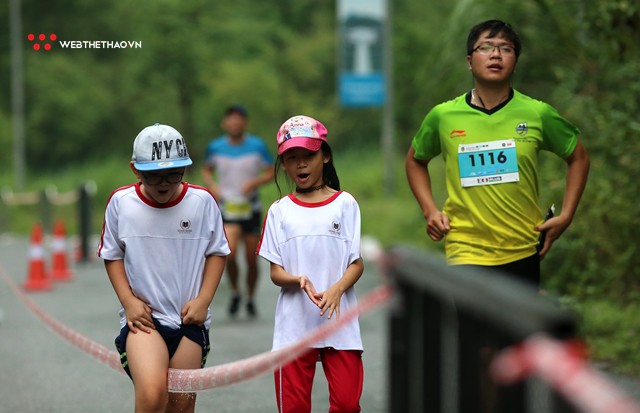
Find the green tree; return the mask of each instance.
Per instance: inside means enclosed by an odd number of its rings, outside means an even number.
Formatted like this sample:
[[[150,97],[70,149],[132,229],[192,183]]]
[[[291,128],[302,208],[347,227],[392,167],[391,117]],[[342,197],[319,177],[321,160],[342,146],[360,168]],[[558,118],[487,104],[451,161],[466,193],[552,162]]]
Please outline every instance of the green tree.
[[[42,174],[76,162],[97,162],[108,156],[128,159],[132,140],[141,128],[155,122],[171,123],[187,136],[195,162],[200,162],[206,141],[220,132],[219,121],[223,108],[234,101],[246,104],[251,112],[252,130],[266,137],[274,150],[273,135],[282,121],[299,112],[321,118],[328,126],[336,150],[378,150],[382,110],[340,108],[336,96],[336,26],[335,3],[318,0],[251,1],[219,2],[164,0],[134,3],[118,0],[102,6],[88,0],[55,0],[45,3],[23,0],[23,25],[25,32],[55,33],[63,40],[142,40],[143,49],[59,49],[46,53],[24,50],[26,98],[28,172]],[[575,221],[543,263],[549,288],[579,296],[610,295],[633,297],[640,277],[637,232],[640,208],[637,203],[640,145],[637,140],[640,87],[640,58],[636,40],[640,37],[640,4],[630,0],[537,0],[524,3],[518,0],[469,0],[441,1],[402,0],[393,2],[393,53],[397,155],[401,158],[425,114],[433,105],[463,93],[471,87],[471,78],[465,66],[465,42],[468,28],[482,20],[499,17],[512,23],[523,37],[524,49],[513,86],[551,104],[580,127],[593,162],[590,180]],[[543,156],[541,160],[543,205],[562,202],[564,162]],[[0,145],[11,147],[10,82],[0,82]],[[0,76],[8,81],[10,64],[8,33],[0,34]],[[382,185],[375,177],[369,193],[375,195]],[[0,19],[8,20],[8,6],[0,4]],[[4,151],[0,156],[9,165],[11,151]]]

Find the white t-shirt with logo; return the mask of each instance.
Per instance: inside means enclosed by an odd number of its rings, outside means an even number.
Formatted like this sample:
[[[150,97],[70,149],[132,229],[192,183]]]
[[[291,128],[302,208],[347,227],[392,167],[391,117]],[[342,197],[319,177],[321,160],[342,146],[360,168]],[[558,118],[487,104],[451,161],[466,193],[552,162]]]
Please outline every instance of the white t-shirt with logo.
[[[322,203],[304,203],[291,194],[273,203],[268,212],[257,253],[269,261],[281,266],[289,273],[296,276],[305,275],[310,279],[318,292],[323,292],[340,279],[349,265],[360,257],[360,212],[358,204],[351,194],[341,191]],[[293,343],[304,337],[311,331],[327,323],[337,322],[335,314],[329,321],[326,314],[320,318],[320,310],[308,297],[304,290],[293,288],[281,288],[276,307],[273,346],[274,351]],[[311,347],[318,348],[330,347],[340,350],[363,350],[358,321],[356,317],[350,323],[322,341],[317,342]],[[342,314],[357,306],[355,290],[352,286],[343,294],[340,309]]]
[[[196,298],[201,288],[205,257],[212,255],[225,256],[230,253],[219,209],[211,193],[204,188],[184,183],[182,192],[177,199],[166,204],[158,204],[143,195],[139,183],[117,189],[112,193],[107,205],[101,239],[98,248],[98,256],[107,260],[124,260],[127,278],[134,294],[152,307],[152,316],[165,326],[179,328],[181,321],[181,309],[185,303]],[[121,328],[126,324],[124,309],[120,308]],[[204,327],[209,328],[212,315],[209,311]]]

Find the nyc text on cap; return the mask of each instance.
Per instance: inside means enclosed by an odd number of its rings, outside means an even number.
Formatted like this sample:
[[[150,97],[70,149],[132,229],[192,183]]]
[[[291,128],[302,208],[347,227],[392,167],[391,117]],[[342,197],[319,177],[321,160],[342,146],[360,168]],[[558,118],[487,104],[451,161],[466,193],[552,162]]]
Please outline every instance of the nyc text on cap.
[[[297,147],[301,147],[314,152],[319,150],[323,141],[327,142],[327,129],[322,123],[310,117],[303,115],[298,115],[290,118],[282,124],[277,133],[278,155],[280,155],[290,148]]]
[[[132,160],[136,169],[140,171],[145,171],[185,167],[193,164],[189,156],[185,140],[177,130],[170,126],[156,123],[143,129],[134,140]]]

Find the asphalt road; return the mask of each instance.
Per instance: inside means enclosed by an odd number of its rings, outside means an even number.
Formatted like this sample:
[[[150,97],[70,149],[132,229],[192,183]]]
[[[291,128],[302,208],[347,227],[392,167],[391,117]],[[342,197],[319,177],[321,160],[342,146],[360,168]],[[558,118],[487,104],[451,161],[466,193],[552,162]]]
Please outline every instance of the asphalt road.
[[[1,278],[7,276],[22,287],[27,277],[28,259],[28,239],[0,235],[0,412],[38,413],[51,412],[79,413],[124,412],[133,410],[133,387],[129,379],[64,341],[31,312]],[[39,307],[63,324],[110,349],[114,349],[113,340],[118,331],[118,302],[100,259],[87,263],[71,264],[74,274],[72,281],[55,283],[52,291],[28,293]],[[243,310],[236,319],[230,319],[226,311],[230,290],[224,277],[212,305],[213,315],[211,335],[212,347],[207,366],[213,366],[250,357],[270,350],[272,335],[274,310],[278,289],[270,282],[265,263],[258,290],[258,319],[249,319]],[[364,412],[377,413],[387,412],[387,333],[387,309],[383,307],[361,317],[361,327],[365,350],[364,354],[365,380],[361,404]],[[272,372],[268,372],[254,379],[198,393],[196,411],[221,413],[242,412],[276,412]],[[313,396],[313,412],[328,412],[328,392],[322,369],[318,365]],[[381,279],[371,264],[364,273],[356,288],[360,297],[381,284]]]
[[[0,413],[89,412],[124,412],[133,410],[133,386],[128,378],[77,349],[49,329],[16,295],[2,278],[8,277],[22,287],[27,277],[29,239],[0,235]],[[117,312],[119,305],[100,259],[87,263],[73,264],[74,278],[70,282],[55,283],[52,291],[28,293],[29,297],[49,315],[70,328],[110,349],[114,349],[113,340],[119,328]],[[264,262],[257,298],[259,318],[249,319],[244,311],[235,319],[230,319],[226,311],[230,290],[224,277],[213,303],[212,348],[207,367],[244,359],[270,350],[277,288],[268,279],[267,266]],[[384,306],[359,318],[365,349],[364,355],[365,379],[361,403],[364,413],[382,413],[388,411],[388,308]],[[276,412],[272,373],[268,372],[258,377],[232,385],[199,392],[195,411],[225,413]],[[318,365],[313,394],[313,413],[328,411],[328,393],[322,370]],[[600,366],[608,378],[622,390],[640,401],[640,379],[608,372]],[[365,273],[357,285],[358,296],[362,297],[384,282],[374,265],[367,263]],[[45,240],[45,245],[50,245],[51,240]]]

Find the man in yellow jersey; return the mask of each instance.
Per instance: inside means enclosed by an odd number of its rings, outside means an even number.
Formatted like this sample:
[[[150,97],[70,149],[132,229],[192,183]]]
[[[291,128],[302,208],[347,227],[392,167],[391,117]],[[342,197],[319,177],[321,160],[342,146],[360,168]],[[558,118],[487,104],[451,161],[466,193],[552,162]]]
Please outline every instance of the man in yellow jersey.
[[[406,158],[406,171],[409,184],[425,218],[427,235],[434,241],[445,239],[445,252],[449,265],[490,266],[540,285],[540,261],[571,223],[587,181],[590,158],[579,139],[580,131],[549,105],[524,95],[511,87],[511,81],[521,50],[521,40],[510,24],[497,20],[489,20],[473,26],[467,40],[467,63],[474,80],[474,88],[465,94],[436,106],[427,114],[413,140]],[[567,164],[565,193],[560,214],[544,222],[539,202],[538,153],[542,150],[550,151],[565,160]],[[441,212],[433,200],[428,162],[441,153],[445,163],[448,198]],[[546,231],[545,243],[537,249],[540,231]]]

